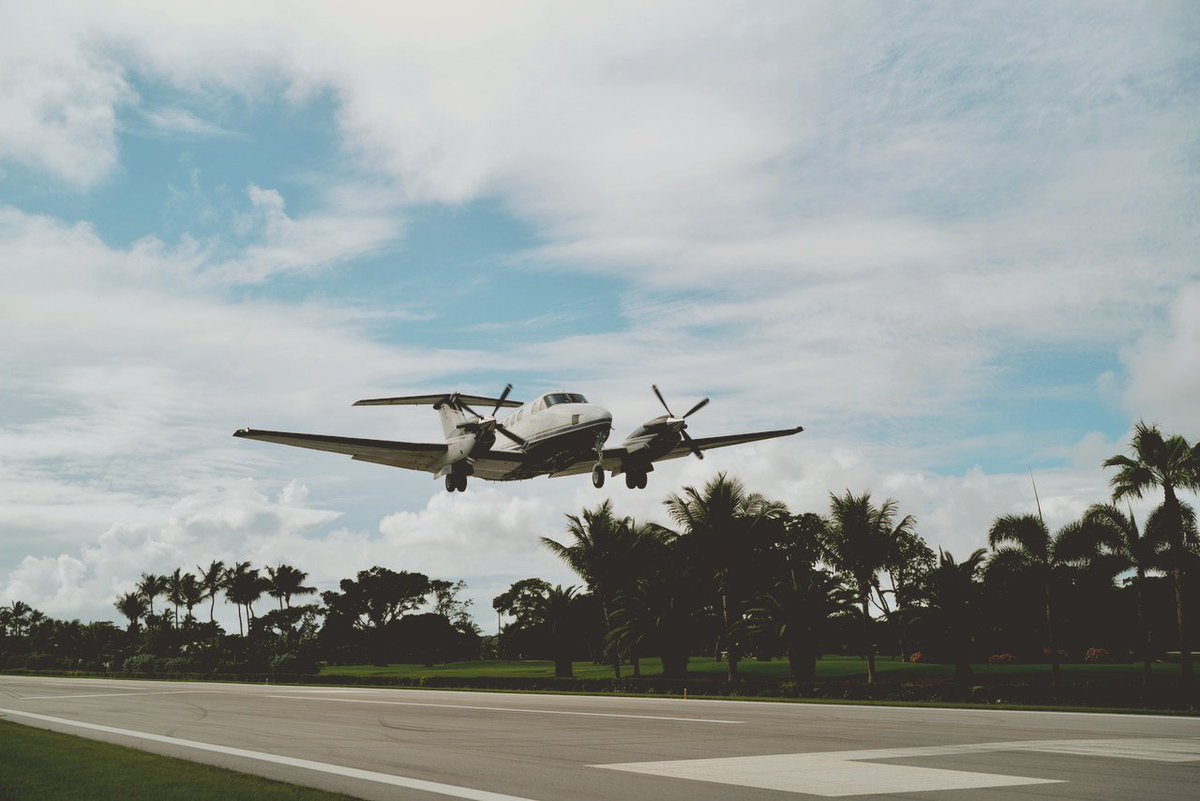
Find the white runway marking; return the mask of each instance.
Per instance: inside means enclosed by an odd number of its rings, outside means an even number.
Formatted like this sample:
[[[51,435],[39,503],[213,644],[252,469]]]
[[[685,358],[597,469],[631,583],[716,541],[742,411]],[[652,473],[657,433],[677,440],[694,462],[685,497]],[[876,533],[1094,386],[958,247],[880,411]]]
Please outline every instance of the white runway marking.
[[[108,697],[135,696],[165,695],[178,694],[190,694],[217,691],[196,689],[196,690],[152,691],[117,692],[82,694],[66,694],[39,696],[21,696],[18,700],[51,700]]]
[[[228,755],[246,759],[277,764],[384,784],[475,801],[531,801],[520,797],[429,781],[263,752],[259,752],[219,745],[118,728],[10,709],[0,709],[0,714],[19,716],[72,727],[135,738],[176,746]]]
[[[702,723],[737,725],[743,724],[744,721],[687,717],[653,716],[647,715],[546,710],[468,705],[431,703],[332,698],[291,695],[269,695],[268,698],[307,701],[315,701],[331,703],[349,703],[406,706],[531,714],[578,716]]]
[[[657,776],[695,780],[830,797],[876,794],[1012,786],[1059,782],[1053,780],[944,769],[875,763],[867,760],[894,759],[1008,751],[1023,751],[1171,762],[1200,761],[1200,740],[1123,738],[1117,739],[1026,741],[865,750],[597,765],[592,766]]]

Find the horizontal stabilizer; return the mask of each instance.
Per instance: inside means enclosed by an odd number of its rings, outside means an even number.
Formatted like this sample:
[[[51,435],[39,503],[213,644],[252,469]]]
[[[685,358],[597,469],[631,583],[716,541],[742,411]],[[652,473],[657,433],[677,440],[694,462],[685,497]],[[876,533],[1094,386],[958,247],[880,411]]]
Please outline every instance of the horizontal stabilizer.
[[[437,405],[446,401],[453,397],[468,404],[476,404],[495,407],[500,399],[480,396],[451,393],[423,395],[358,400],[352,405],[357,406],[414,405]],[[498,405],[505,407],[519,407],[523,403],[513,400],[505,400]]]

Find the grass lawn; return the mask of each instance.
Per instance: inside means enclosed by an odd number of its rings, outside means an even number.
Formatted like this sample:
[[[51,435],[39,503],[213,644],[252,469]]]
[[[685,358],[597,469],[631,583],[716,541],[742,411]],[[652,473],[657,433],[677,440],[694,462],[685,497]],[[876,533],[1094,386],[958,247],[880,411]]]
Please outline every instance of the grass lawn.
[[[545,678],[554,676],[553,662],[533,660],[514,661],[484,660],[441,664],[430,667],[408,664],[396,664],[383,667],[370,665],[330,666],[323,669],[320,675],[333,676],[423,678],[428,677],[477,678],[515,677],[520,678]],[[910,664],[886,656],[876,659],[880,678],[911,679],[954,676],[954,666],[944,664]],[[972,666],[974,674],[982,679],[1003,681],[1006,677],[1022,682],[1051,674],[1049,665],[1029,664],[992,665],[978,664]],[[1138,681],[1141,664],[1065,664],[1061,667],[1064,678],[1126,677],[1131,681]],[[817,661],[817,680],[851,679],[866,676],[866,663],[858,657],[830,656]],[[782,658],[766,662],[743,660],[739,665],[739,673],[746,678],[787,680],[790,676],[787,660]],[[689,675],[699,678],[723,678],[726,672],[726,664],[698,656],[688,663]],[[586,662],[574,662],[574,677],[603,679],[612,677],[612,666]],[[641,659],[642,676],[657,676],[662,674],[661,661],[656,658]],[[1158,663],[1152,666],[1156,674],[1179,674],[1179,665]],[[631,668],[624,664],[621,675],[631,676]]]
[[[0,720],[0,799],[7,801],[160,801],[164,799],[186,799],[193,801],[352,801],[352,797],[273,781],[214,767],[147,753],[110,744]]]

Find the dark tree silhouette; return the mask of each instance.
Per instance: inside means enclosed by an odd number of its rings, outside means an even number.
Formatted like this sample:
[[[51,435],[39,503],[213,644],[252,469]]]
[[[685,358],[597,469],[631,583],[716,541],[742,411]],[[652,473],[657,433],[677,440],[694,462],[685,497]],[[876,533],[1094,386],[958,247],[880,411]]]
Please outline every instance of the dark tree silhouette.
[[[1174,589],[1182,676],[1189,687],[1194,672],[1185,622],[1184,569],[1188,556],[1186,513],[1177,494],[1178,490],[1200,491],[1200,443],[1193,447],[1181,436],[1165,437],[1157,426],[1138,421],[1131,442],[1132,458],[1116,454],[1104,462],[1104,467],[1116,467],[1118,472],[1110,479],[1114,502],[1130,496],[1140,498],[1151,488],[1161,488],[1164,494],[1162,526]]]
[[[910,534],[916,522],[911,515],[896,523],[897,503],[890,498],[876,508],[868,492],[855,497],[848,489],[843,497],[832,495],[826,542],[827,554],[832,565],[846,576],[856,593],[862,620],[863,654],[867,662],[869,684],[875,681],[875,651],[871,627],[870,603],[873,593],[878,593],[878,574],[889,564],[894,563],[898,540]]]

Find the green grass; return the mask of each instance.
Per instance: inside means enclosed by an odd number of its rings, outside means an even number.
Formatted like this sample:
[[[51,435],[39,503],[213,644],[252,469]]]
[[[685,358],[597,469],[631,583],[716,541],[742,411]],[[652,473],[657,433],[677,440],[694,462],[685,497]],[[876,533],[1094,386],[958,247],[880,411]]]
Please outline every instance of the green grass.
[[[193,801],[351,801],[352,797],[282,783],[214,767],[147,753],[110,744],[0,720],[0,799],[7,801],[161,801],[165,799],[187,799]]]
[[[370,665],[328,666],[321,671],[322,676],[348,676],[364,678],[419,678],[436,677],[459,678],[548,678],[554,675],[553,662],[537,660],[507,661],[501,659],[440,664],[430,667],[408,664],[396,664],[383,667]],[[877,669],[882,678],[911,679],[954,676],[953,665],[924,663],[920,664],[905,663],[893,658],[877,658]],[[975,676],[986,679],[1027,681],[1050,673],[1049,665],[1029,664],[992,665],[979,664],[971,666]],[[1065,678],[1127,677],[1134,682],[1140,674],[1141,664],[1064,664],[1061,669]],[[830,656],[817,661],[817,680],[853,679],[866,676],[866,663],[858,657]],[[789,680],[790,675],[786,658],[767,661],[745,660],[740,663],[739,672],[745,679]],[[718,679],[726,674],[726,665],[709,658],[693,658],[688,665],[689,676]],[[611,666],[587,662],[574,662],[574,677],[585,679],[603,679],[613,677]],[[649,677],[662,675],[661,661],[656,658],[641,659],[641,675]],[[1157,663],[1152,666],[1156,674],[1179,674],[1179,665]],[[631,676],[631,668],[624,664],[621,675]]]

